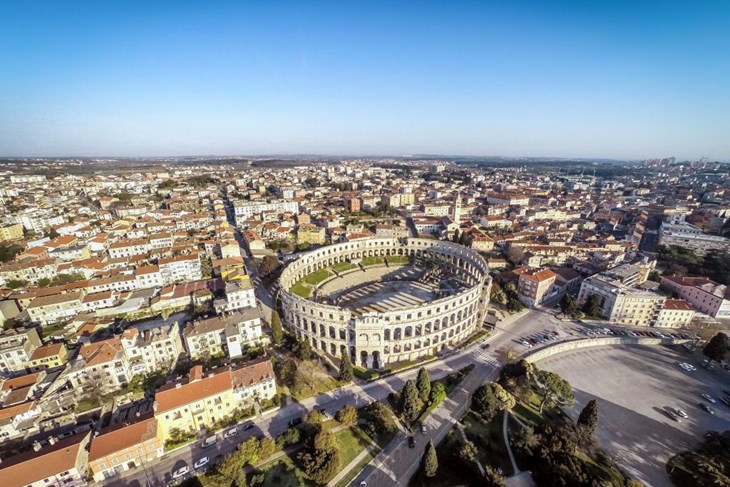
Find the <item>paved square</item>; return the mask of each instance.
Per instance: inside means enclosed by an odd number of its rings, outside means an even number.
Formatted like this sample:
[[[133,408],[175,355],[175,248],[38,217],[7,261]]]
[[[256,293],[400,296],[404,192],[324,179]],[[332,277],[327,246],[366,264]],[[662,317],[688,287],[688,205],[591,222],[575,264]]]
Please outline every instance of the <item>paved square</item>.
[[[606,346],[579,350],[554,356],[538,362],[537,367],[558,373],[572,384],[576,397],[576,404],[568,413],[575,419],[588,401],[595,398],[599,406],[599,442],[627,473],[654,487],[672,486],[665,469],[666,463],[670,457],[682,450],[694,448],[706,432],[712,430],[722,431],[730,429],[730,408],[719,401],[710,405],[715,412],[714,417],[698,407],[698,403],[706,401],[699,395],[706,392],[716,398],[722,397],[722,389],[730,389],[730,373],[721,369],[707,370],[701,367],[702,357],[700,353],[691,354],[667,347],[649,346]],[[678,423],[669,418],[663,410],[667,407],[683,409],[690,417]],[[698,368],[696,372],[686,372],[678,366],[678,362],[690,362]]]

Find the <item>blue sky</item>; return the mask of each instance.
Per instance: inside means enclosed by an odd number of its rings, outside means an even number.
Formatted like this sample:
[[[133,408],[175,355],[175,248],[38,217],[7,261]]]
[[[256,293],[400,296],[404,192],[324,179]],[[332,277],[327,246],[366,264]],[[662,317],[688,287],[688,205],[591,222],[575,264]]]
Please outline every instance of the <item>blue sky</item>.
[[[54,2],[10,0],[0,3],[0,155],[146,155],[314,153],[325,154],[403,154],[426,153],[525,156],[642,158],[675,155],[682,158],[730,159],[730,2],[645,1],[461,2],[280,2],[275,1],[203,2]]]

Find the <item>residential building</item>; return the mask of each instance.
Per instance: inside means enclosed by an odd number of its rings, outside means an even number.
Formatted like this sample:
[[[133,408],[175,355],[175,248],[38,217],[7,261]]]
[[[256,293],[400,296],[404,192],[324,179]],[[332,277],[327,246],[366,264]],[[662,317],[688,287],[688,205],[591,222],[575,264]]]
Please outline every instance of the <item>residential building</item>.
[[[7,283],[11,281],[25,281],[31,283],[36,283],[41,279],[51,279],[56,276],[56,269],[57,265],[55,259],[38,259],[33,261],[25,262],[7,263],[0,265],[0,284]]]
[[[711,251],[722,251],[730,249],[730,239],[718,236],[708,235],[700,228],[685,222],[679,223],[675,223],[663,222],[659,232],[659,244],[667,246],[676,245],[690,250],[699,255],[705,255]]]
[[[0,465],[0,477],[3,487],[46,487],[50,486],[69,487],[84,487],[88,485],[86,478],[88,470],[88,449],[91,433],[86,432],[56,442],[37,451],[30,451],[4,459]]]
[[[234,398],[241,403],[245,404],[249,404],[263,400],[272,400],[276,395],[276,383],[275,376],[271,359],[267,357],[260,357],[260,358],[235,366],[231,368],[231,374]]]
[[[31,321],[39,323],[43,326],[76,316],[85,309],[82,301],[85,295],[83,291],[75,291],[71,292],[39,297],[34,299],[29,305],[26,310]]]
[[[62,366],[67,362],[68,356],[68,352],[64,343],[50,343],[36,348],[33,352],[28,363],[28,367],[31,371],[35,372],[46,369],[50,369]]]
[[[153,323],[149,325],[144,324],[124,330],[121,339],[121,343],[126,355],[132,377],[139,374],[148,375],[160,371],[167,372],[176,366],[180,357],[184,352],[181,335],[181,328],[177,321],[172,323]]]
[[[297,231],[297,244],[306,244],[321,245],[325,243],[325,228],[312,225],[304,226],[300,225]]]
[[[148,254],[153,249],[149,241],[145,239],[131,239],[133,240],[123,239],[109,246],[107,250],[110,258],[114,259],[121,258],[126,258],[138,255],[143,255]]]
[[[227,353],[232,358],[241,356],[243,351],[246,347],[259,345],[263,343],[263,335],[259,313],[256,308],[246,308],[224,315],[211,317],[187,323],[183,331],[183,336],[188,354],[193,360],[209,358]]]
[[[256,299],[254,289],[249,278],[244,280],[225,283],[225,298],[215,300],[214,305],[217,314],[221,314],[243,308],[256,308]]]
[[[257,217],[260,218],[261,214],[267,212],[272,212],[276,214],[288,213],[299,214],[299,205],[297,201],[287,200],[282,200],[269,202],[251,201],[246,201],[240,200],[234,202],[234,212],[237,225],[241,222]]]
[[[667,299],[664,303],[663,307],[660,311],[657,320],[657,326],[659,327],[682,328],[688,326],[692,321],[695,314],[695,310],[687,301],[680,299]]]
[[[613,323],[634,326],[658,326],[658,318],[666,300],[664,296],[642,289],[632,288],[607,275],[597,274],[586,279],[582,282],[577,301],[579,305],[583,305],[590,295],[594,294],[600,296],[600,315]]]
[[[193,281],[202,279],[202,271],[199,253],[195,252],[187,255],[182,255],[175,257],[158,259],[158,266],[164,285],[185,281]]]
[[[28,328],[22,329],[18,328],[4,331],[0,336],[0,375],[7,377],[13,377],[26,372],[32,355],[35,350],[43,344],[35,328]]]
[[[112,426],[101,430],[93,439],[88,457],[89,469],[95,481],[103,482],[131,469],[138,468],[144,468],[145,463],[152,464],[164,454],[164,447],[162,438],[159,433],[158,422],[156,418],[149,416],[130,424],[124,423]]]
[[[557,274],[549,269],[529,269],[519,274],[518,285],[518,297],[521,302],[530,308],[539,305],[546,299],[552,295],[551,289],[556,280]]]
[[[119,389],[129,383],[133,375],[123,346],[120,338],[116,337],[105,340],[88,343],[82,345],[69,373],[69,381],[83,388],[95,388],[107,392]]]
[[[0,241],[5,241],[19,239],[23,238],[23,226],[19,223],[12,224],[0,225]]]
[[[168,383],[159,388],[155,394],[154,413],[159,425],[161,437],[163,441],[169,440],[172,429],[187,433],[201,434],[213,428],[215,424],[231,416],[238,407],[238,402],[234,396],[230,369],[216,370],[204,376],[202,366],[196,366],[191,369],[187,378]]]
[[[661,282],[661,287],[682,299],[687,301],[695,310],[715,318],[730,318],[730,300],[725,299],[726,291],[726,286],[715,282],[709,279],[700,277],[662,277]]]

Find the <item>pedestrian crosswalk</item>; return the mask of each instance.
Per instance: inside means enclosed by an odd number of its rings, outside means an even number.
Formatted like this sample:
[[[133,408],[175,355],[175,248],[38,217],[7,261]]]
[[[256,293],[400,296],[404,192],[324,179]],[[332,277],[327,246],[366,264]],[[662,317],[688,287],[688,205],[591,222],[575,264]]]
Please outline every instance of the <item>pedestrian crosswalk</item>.
[[[490,365],[496,367],[500,365],[500,364],[496,357],[491,353],[487,350],[481,348],[477,348],[472,352],[472,356],[477,360],[487,365]]]

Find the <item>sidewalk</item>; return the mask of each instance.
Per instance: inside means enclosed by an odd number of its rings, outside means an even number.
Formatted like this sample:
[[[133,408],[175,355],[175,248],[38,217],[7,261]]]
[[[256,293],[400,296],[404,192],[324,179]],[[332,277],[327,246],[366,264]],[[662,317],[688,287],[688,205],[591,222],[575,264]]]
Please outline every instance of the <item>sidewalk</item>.
[[[376,445],[370,444],[362,451],[346,466],[329,482],[327,483],[327,487],[334,487],[346,476],[355,468],[357,467],[362,460],[364,458],[370,453],[377,449]]]

